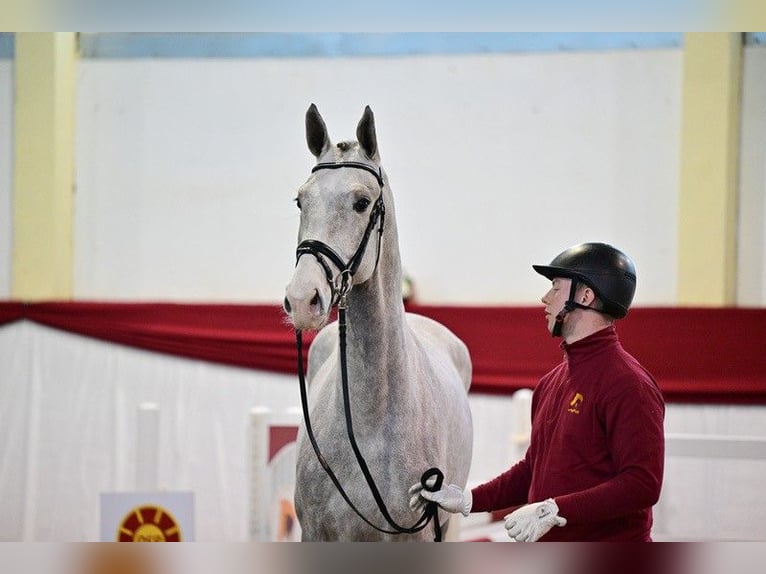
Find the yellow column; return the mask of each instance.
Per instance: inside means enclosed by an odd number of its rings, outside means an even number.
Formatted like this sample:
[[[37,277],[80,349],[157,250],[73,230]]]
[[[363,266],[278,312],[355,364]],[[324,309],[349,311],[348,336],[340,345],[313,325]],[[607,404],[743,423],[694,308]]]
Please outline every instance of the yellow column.
[[[735,303],[737,266],[736,227],[738,195],[738,173],[741,70],[742,60],[742,35],[738,33],[687,33],[684,37],[684,57],[682,111],[679,233],[678,298],[681,305],[730,305]]]
[[[69,299],[72,293],[72,229],[74,180],[74,133],[76,38],[75,33],[16,33],[15,40],[14,84],[15,90],[14,141],[12,297],[18,300]]]

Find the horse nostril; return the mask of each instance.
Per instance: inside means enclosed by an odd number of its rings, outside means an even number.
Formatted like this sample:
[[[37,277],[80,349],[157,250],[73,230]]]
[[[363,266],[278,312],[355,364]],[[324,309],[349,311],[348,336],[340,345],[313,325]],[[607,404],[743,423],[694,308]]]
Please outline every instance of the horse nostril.
[[[285,297],[284,300],[283,305],[286,312],[290,313],[291,311],[291,306],[289,301],[287,297]]]
[[[314,306],[319,304],[319,296],[318,291],[315,291],[315,294],[311,300],[310,303],[311,306]]]

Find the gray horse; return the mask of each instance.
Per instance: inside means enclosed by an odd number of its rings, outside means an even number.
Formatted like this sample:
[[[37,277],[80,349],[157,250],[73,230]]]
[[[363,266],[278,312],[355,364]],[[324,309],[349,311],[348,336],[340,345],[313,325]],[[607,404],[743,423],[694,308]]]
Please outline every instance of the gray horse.
[[[298,258],[293,277],[286,288],[285,309],[297,331],[319,330],[309,350],[307,374],[311,424],[321,453],[355,507],[373,525],[391,531],[376,503],[354,455],[346,429],[341,378],[338,321],[327,324],[331,309],[347,286],[347,352],[349,401],[355,439],[392,519],[400,526],[411,527],[420,517],[408,507],[408,490],[428,468],[439,467],[448,482],[465,487],[472,455],[472,422],[467,394],[473,369],[466,346],[446,327],[426,317],[405,312],[402,297],[402,273],[393,199],[385,172],[381,169],[373,112],[367,106],[357,127],[357,140],[331,144],[324,120],[313,103],[306,112],[306,135],[309,149],[318,161],[311,176],[299,190],[296,200],[301,211]],[[295,505],[304,541],[433,540],[433,524],[419,532],[403,534],[382,533],[361,519],[347,504],[319,462],[307,436],[305,424],[299,429],[296,477]],[[440,523],[446,533],[448,515],[440,512]]]

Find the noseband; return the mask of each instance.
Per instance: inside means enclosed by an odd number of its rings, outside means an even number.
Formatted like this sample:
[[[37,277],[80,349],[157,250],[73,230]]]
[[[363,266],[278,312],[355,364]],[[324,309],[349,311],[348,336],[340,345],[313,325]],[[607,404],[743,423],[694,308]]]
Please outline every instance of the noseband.
[[[330,307],[334,307],[339,304],[341,299],[350,291],[352,284],[352,279],[363,259],[372,232],[378,222],[378,240],[375,267],[379,262],[382,234],[384,229],[385,209],[383,198],[383,189],[384,183],[381,171],[365,163],[348,161],[336,163],[319,163],[312,169],[312,173],[322,169],[354,168],[367,171],[375,176],[381,189],[380,195],[373,205],[368,223],[357,249],[347,264],[338,253],[324,242],[313,239],[303,240],[296,249],[296,265],[302,255],[310,254],[315,257],[324,270],[327,281],[331,289],[332,294]],[[332,271],[324,257],[328,258],[337,268],[339,273],[334,279]]]
[[[442,537],[438,516],[438,505],[434,502],[428,502],[422,515],[414,525],[407,527],[399,525],[391,516],[355,439],[350,407],[346,351],[346,296],[352,285],[352,280],[364,256],[372,232],[378,222],[378,240],[375,267],[379,260],[385,213],[383,198],[384,181],[380,170],[361,162],[342,162],[338,163],[319,163],[312,169],[312,173],[322,169],[352,168],[365,170],[373,174],[377,179],[381,192],[371,211],[369,220],[361,241],[356,251],[347,263],[327,243],[311,239],[302,241],[296,249],[296,265],[301,256],[307,254],[313,255],[323,268],[332,292],[331,307],[338,306],[338,314],[341,377],[347,433],[352,449],[370,490],[381,513],[391,529],[382,528],[374,524],[361,513],[350,499],[322,454],[313,432],[309,412],[304,369],[301,331],[296,331],[297,362],[302,408],[308,438],[319,462],[348,506],[368,525],[381,532],[391,534],[414,534],[425,528],[432,519],[434,523],[435,541],[441,541]],[[430,491],[437,491],[441,488],[444,476],[438,468],[430,468],[420,477],[423,488]],[[338,277],[333,278],[332,271],[324,257],[329,258],[339,271]]]

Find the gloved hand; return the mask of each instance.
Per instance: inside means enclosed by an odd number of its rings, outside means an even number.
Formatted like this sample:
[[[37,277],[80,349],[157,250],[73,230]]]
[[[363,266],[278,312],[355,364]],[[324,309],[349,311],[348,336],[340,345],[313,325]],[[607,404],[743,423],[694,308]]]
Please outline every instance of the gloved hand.
[[[555,526],[564,527],[568,522],[565,518],[558,516],[559,509],[554,499],[550,498],[542,502],[528,504],[519,508],[505,517],[505,527],[510,538],[518,542],[533,542],[538,540]]]
[[[470,512],[472,504],[472,494],[470,490],[463,491],[459,486],[452,484],[442,487],[439,491],[432,492],[424,489],[422,484],[419,482],[410,487],[408,492],[410,496],[409,506],[413,510],[421,511],[428,501],[432,501],[436,503],[445,510],[452,513],[460,513],[467,517]]]

